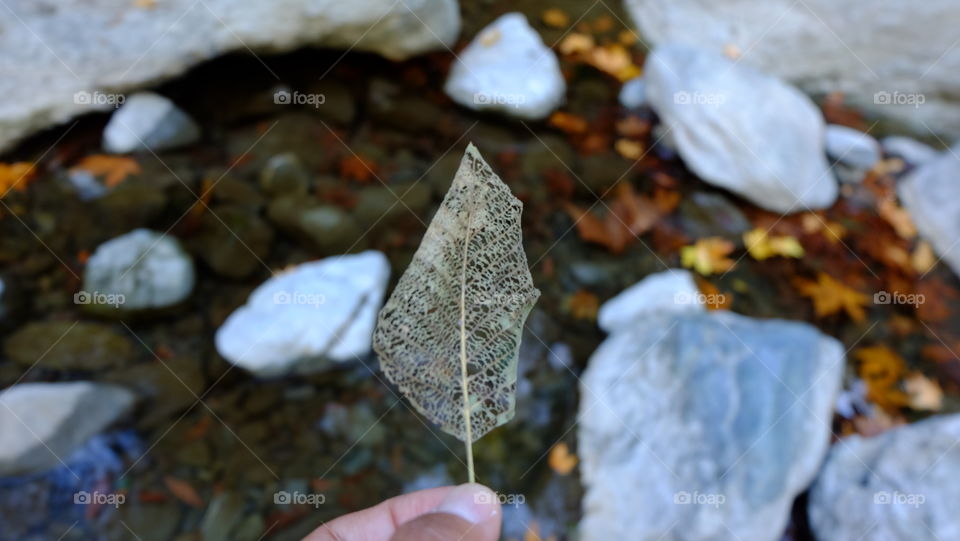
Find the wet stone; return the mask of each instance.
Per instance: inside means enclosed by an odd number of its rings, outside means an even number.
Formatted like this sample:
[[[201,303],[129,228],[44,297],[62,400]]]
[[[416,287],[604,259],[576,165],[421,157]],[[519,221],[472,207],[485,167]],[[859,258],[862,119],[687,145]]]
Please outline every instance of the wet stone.
[[[704,192],[694,192],[689,197],[682,200],[679,209],[682,220],[684,231],[694,238],[698,238],[719,235],[738,238],[745,232],[751,229],[751,224],[739,209],[724,196],[716,193]]]
[[[298,217],[297,224],[300,230],[323,252],[332,254],[356,249],[356,242],[363,232],[352,216],[336,206],[322,205],[302,210]]]
[[[259,180],[260,188],[266,195],[271,197],[283,194],[298,195],[305,195],[308,189],[310,178],[299,158],[294,153],[283,153],[270,158],[260,173]]]
[[[412,213],[426,221],[423,211],[430,205],[431,195],[429,186],[421,182],[367,188],[361,191],[356,206],[353,211],[359,222],[369,227],[379,220],[384,223]]]
[[[20,329],[8,338],[4,346],[5,353],[13,361],[23,366],[34,366],[54,370],[70,370],[93,371],[118,366],[130,360],[136,353],[132,342],[109,326],[90,322],[52,321],[30,323]]]
[[[210,212],[204,214],[201,223],[201,231],[196,239],[197,255],[219,275],[232,278],[243,278],[264,267],[263,261],[267,258],[273,243],[274,235],[272,228],[260,218],[257,212],[234,206],[212,208]]]

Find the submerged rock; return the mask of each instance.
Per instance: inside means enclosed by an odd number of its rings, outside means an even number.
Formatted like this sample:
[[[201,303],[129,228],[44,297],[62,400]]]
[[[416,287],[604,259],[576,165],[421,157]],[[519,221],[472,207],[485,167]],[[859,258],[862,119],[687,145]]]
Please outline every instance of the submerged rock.
[[[30,367],[35,365],[46,369],[64,371],[92,371],[121,365],[132,357],[134,353],[133,343],[125,336],[116,332],[110,327],[102,324],[89,322],[51,321],[30,323],[19,329],[5,341],[4,350],[7,356],[19,365]]]
[[[768,210],[785,213],[830,207],[837,197],[838,187],[825,159],[823,117],[815,105],[801,92],[779,80],[713,52],[675,43],[658,46],[646,59],[645,73],[648,100],[663,122],[679,154],[690,169],[706,182],[725,188]]]
[[[779,320],[759,320],[726,312],[689,311],[681,313],[648,315],[616,327],[591,358],[582,379],[578,452],[585,493],[580,531],[584,541],[627,539],[642,541],[712,541],[718,539],[778,540],[784,532],[794,497],[805,489],[815,474],[829,443],[831,407],[840,385],[844,363],[843,345],[806,324]]]
[[[141,150],[157,152],[191,144],[200,138],[200,129],[190,117],[166,97],[148,92],[139,92],[128,97],[125,102],[112,116],[104,130],[103,139],[103,146],[106,151],[113,153],[125,153]]]
[[[274,237],[273,229],[261,218],[256,210],[251,211],[239,206],[218,206],[205,213],[201,219],[201,231],[196,239],[198,247],[196,251],[197,255],[219,275],[234,278],[241,278],[267,266],[264,262],[270,252]]]
[[[87,382],[64,383],[28,383],[18,384],[0,392],[0,431],[4,438],[4,444],[0,449],[0,476],[23,474],[44,471],[62,464],[68,459],[74,450],[125,414],[135,402],[133,394],[122,388],[110,385]]]
[[[960,468],[960,414],[938,416],[916,423],[895,428],[870,438],[853,435],[834,445],[811,491],[808,508],[812,528],[818,539],[829,540],[857,539],[863,541],[937,541],[960,538],[960,519],[956,512],[956,504],[960,497],[960,489],[956,482],[956,473]]]
[[[566,85],[554,52],[544,45],[543,41],[521,13],[506,13],[483,29],[459,55],[451,70],[445,86],[446,93],[458,104],[479,111],[495,111],[523,119],[536,120],[545,118],[563,101]]]
[[[899,183],[898,190],[899,196],[915,224],[920,235],[930,242],[940,257],[950,266],[954,273],[960,276],[960,245],[957,241],[960,236],[960,201],[957,182],[960,177],[960,144],[941,153],[938,157],[920,166]]]
[[[390,270],[386,257],[380,252],[369,251],[354,255],[333,256],[322,260],[303,264],[274,276],[254,290],[245,304],[232,313],[217,331],[215,341],[218,352],[229,361],[258,374],[267,376],[321,371],[331,366],[330,362],[345,362],[369,353],[376,316],[382,303]]]
[[[6,149],[21,137],[89,111],[113,109],[124,102],[124,93],[180,75],[195,65],[232,51],[280,53],[310,45],[375,52],[396,60],[453,45],[460,31],[460,15],[456,0],[350,0],[276,0],[268,4],[238,3],[233,0],[206,0],[201,6],[189,0],[166,0],[156,9],[133,6],[118,16],[116,6],[105,1],[67,0],[50,9],[33,4],[10,5],[11,22],[0,36],[0,60],[5,76],[0,81],[0,92],[5,98],[0,106],[0,149]]]
[[[304,196],[308,192],[310,178],[302,163],[296,154],[290,152],[276,155],[270,158],[260,173],[259,182],[261,189],[269,196],[275,196],[285,194]]]
[[[188,297],[193,288],[195,279],[193,263],[188,254],[184,251],[175,237],[145,229],[137,229],[101,244],[88,259],[84,275],[83,290],[75,295],[75,302],[95,311],[131,311],[162,308],[178,304]]]

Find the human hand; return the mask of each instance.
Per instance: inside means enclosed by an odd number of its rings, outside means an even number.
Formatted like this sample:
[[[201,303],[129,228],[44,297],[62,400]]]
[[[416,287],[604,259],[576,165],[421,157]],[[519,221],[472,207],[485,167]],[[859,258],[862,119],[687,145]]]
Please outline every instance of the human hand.
[[[304,541],[498,541],[502,520],[502,512],[496,496],[489,488],[478,484],[465,484],[456,487],[450,486],[424,490],[391,498],[373,507],[342,516],[321,526],[312,532]]]

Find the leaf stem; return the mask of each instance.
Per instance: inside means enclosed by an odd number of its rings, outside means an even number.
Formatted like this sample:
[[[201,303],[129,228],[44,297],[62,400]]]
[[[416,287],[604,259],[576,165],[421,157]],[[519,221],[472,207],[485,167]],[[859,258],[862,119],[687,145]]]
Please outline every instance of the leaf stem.
[[[464,244],[464,250],[461,275],[460,318],[460,352],[461,374],[461,385],[463,400],[463,409],[465,425],[465,442],[468,472],[468,482],[475,483],[475,476],[472,447],[472,432],[471,411],[469,398],[468,377],[468,368],[466,346],[466,283],[467,253],[470,240],[469,228]]]

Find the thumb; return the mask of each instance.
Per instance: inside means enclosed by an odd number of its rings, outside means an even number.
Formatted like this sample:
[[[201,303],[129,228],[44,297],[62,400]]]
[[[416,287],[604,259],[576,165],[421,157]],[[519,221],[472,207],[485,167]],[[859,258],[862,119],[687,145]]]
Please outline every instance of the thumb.
[[[420,516],[400,526],[390,541],[447,541],[451,540],[470,541],[495,541],[499,540],[502,518],[502,512],[496,495],[488,488],[478,484],[464,484],[453,489],[434,511]]]

